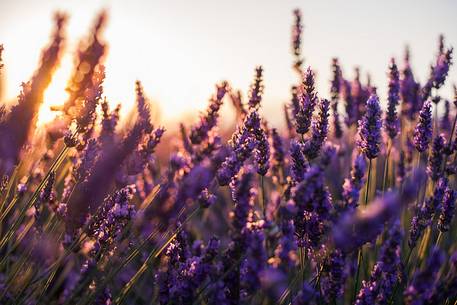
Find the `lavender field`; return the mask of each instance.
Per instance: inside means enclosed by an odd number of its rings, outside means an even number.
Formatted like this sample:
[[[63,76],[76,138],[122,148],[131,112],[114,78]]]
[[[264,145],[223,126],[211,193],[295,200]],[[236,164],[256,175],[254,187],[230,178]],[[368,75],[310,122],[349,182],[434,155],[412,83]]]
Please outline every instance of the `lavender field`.
[[[135,104],[129,115],[121,115],[124,105],[112,101],[104,86],[110,70],[106,62],[109,42],[103,35],[110,22],[107,11],[100,12],[74,52],[71,76],[66,82],[67,100],[51,109],[43,101],[61,62],[68,38],[67,28],[69,15],[56,12],[52,32],[31,78],[16,86],[20,90],[16,101],[0,105],[0,304],[174,304],[263,304],[341,304],[406,304],[410,305],[457,304],[457,222],[454,217],[457,197],[457,88],[447,76],[453,64],[453,49],[443,35],[437,36],[428,77],[420,82],[411,62],[415,49],[405,48],[402,57],[384,59],[388,83],[374,83],[356,68],[354,73],[344,70],[342,61],[335,57],[328,64],[331,74],[326,90],[317,90],[318,71],[307,63],[303,14],[298,8],[290,13],[291,39],[290,72],[298,81],[290,84],[290,99],[284,103],[281,124],[269,117],[279,115],[264,110],[264,92],[269,89],[264,80],[269,70],[261,66],[251,67],[252,82],[249,88],[236,88],[229,79],[208,89],[209,102],[199,116],[173,123],[177,128],[163,127],[158,104],[148,96],[149,89],[139,80],[134,84],[116,84],[135,89]],[[9,68],[1,58],[8,56],[8,45],[0,40],[0,75]],[[222,124],[226,107],[237,114],[233,122]],[[39,113],[44,110],[54,114],[47,123],[39,122]],[[383,88],[386,99],[377,93]]]

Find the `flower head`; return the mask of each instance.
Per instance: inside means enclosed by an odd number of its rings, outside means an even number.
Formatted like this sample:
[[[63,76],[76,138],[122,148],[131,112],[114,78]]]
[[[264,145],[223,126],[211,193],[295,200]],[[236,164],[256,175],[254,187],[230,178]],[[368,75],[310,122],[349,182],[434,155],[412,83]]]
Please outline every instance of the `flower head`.
[[[388,107],[385,118],[384,123],[384,128],[388,136],[393,139],[397,136],[399,127],[399,122],[397,114],[397,107],[399,103],[400,85],[399,76],[399,72],[396,64],[393,58],[389,67],[389,74],[388,97]]]
[[[419,152],[423,152],[427,150],[432,137],[432,116],[431,103],[430,101],[426,101],[423,106],[419,114],[419,120],[415,128],[414,133],[414,144],[416,148]]]
[[[381,137],[381,125],[382,127],[381,118],[382,112],[379,103],[379,98],[375,95],[371,95],[367,102],[366,107],[366,112],[363,118],[359,122],[358,133],[358,137],[357,144],[361,152],[369,159],[373,159],[377,157],[379,153],[380,149]]]

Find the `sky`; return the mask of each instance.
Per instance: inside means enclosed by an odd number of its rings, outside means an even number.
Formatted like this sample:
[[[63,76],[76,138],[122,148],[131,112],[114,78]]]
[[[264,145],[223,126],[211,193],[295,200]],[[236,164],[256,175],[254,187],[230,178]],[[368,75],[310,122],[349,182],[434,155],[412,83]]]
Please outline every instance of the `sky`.
[[[354,67],[360,66],[363,74],[369,72],[384,102],[387,83],[386,73],[390,57],[401,61],[406,43],[411,47],[413,67],[420,81],[425,80],[436,53],[438,34],[445,34],[447,45],[457,46],[457,27],[454,20],[457,15],[457,0],[430,1],[422,0],[387,1],[361,0],[348,1],[236,0],[227,1],[211,0],[147,0],[118,0],[104,1],[86,0],[48,1],[20,0],[10,1],[0,0],[0,43],[4,43],[5,84],[0,99],[13,101],[19,92],[21,82],[28,80],[37,66],[41,50],[48,42],[52,27],[52,14],[57,10],[66,11],[70,17],[68,27],[68,45],[62,64],[45,96],[45,105],[62,103],[65,99],[65,85],[72,68],[73,56],[79,41],[86,36],[98,12],[103,8],[108,9],[109,19],[104,35],[109,47],[106,65],[105,93],[113,104],[122,103],[125,114],[134,103],[134,80],[141,80],[148,96],[160,105],[162,120],[170,123],[189,118],[205,108],[217,82],[228,80],[233,87],[243,90],[245,97],[254,74],[254,67],[261,64],[264,69],[265,90],[263,109],[264,115],[277,124],[282,123],[282,105],[290,98],[290,86],[298,80],[291,68],[293,60],[290,45],[293,8],[301,9],[305,28],[303,34],[303,51],[306,66],[311,66],[317,75],[317,87],[321,97],[328,97],[331,59],[338,56],[345,76],[352,79]],[[451,82],[457,82],[457,68],[453,66],[450,73]],[[443,96],[451,96],[451,88],[449,84],[441,90]],[[41,116],[48,119],[53,114],[44,109]]]

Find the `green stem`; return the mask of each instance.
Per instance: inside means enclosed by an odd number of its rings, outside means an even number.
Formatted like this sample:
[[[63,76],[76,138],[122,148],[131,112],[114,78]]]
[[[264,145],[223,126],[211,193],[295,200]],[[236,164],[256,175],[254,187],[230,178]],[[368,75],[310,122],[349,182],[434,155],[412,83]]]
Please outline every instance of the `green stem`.
[[[358,250],[357,268],[356,275],[354,283],[354,287],[353,292],[351,304],[352,304],[355,302],[358,289],[358,285],[360,273],[360,267],[362,263],[363,259],[362,252],[362,248]]]
[[[368,202],[369,195],[370,189],[371,172],[372,170],[372,159],[369,159],[369,163],[367,179],[366,189],[365,196],[364,205],[367,206]]]
[[[262,175],[260,176],[261,192],[262,199],[261,202],[261,206],[263,213],[263,217],[265,221],[266,219],[266,212],[265,195],[264,180],[264,176]]]
[[[389,160],[391,152],[391,141],[389,140],[388,144],[388,148],[385,161],[384,164],[384,171],[382,189],[382,193],[384,194],[386,188],[387,180],[389,165]]]

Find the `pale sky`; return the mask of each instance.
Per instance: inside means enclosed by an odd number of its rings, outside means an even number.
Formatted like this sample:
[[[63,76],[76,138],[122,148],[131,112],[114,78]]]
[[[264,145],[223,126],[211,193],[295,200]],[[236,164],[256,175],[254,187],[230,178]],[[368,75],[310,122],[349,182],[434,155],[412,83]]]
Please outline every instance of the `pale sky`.
[[[262,64],[265,72],[264,114],[275,123],[282,122],[282,104],[289,99],[290,86],[297,80],[291,68],[290,33],[293,20],[292,9],[301,8],[304,23],[303,46],[306,66],[310,65],[317,72],[317,87],[322,97],[328,97],[331,58],[338,57],[346,77],[352,78],[354,66],[362,66],[362,73],[370,72],[374,84],[378,87],[381,98],[385,98],[386,74],[389,58],[393,56],[401,61],[405,44],[411,45],[413,68],[421,82],[428,76],[430,63],[434,60],[437,48],[437,40],[440,33],[445,35],[447,45],[457,46],[457,1],[450,0],[436,1],[377,1],[363,0],[351,1],[233,0],[229,1],[207,0],[161,0],[66,1],[54,0],[46,1],[20,0],[10,1],[0,0],[0,41],[5,47],[4,55],[6,86],[3,98],[9,101],[17,96],[20,83],[29,79],[37,64],[41,48],[47,44],[52,25],[52,13],[61,9],[70,15],[68,27],[69,45],[60,70],[46,97],[46,104],[60,103],[65,97],[63,90],[72,66],[72,57],[79,39],[85,36],[100,8],[108,8],[109,19],[104,36],[110,47],[106,63],[106,94],[113,103],[122,102],[126,111],[134,101],[134,83],[137,78],[143,82],[146,93],[161,105],[164,121],[170,121],[204,109],[217,81],[228,80],[234,87],[242,89],[245,95],[254,73],[254,66]],[[457,68],[453,66],[450,73],[451,82],[457,82]],[[449,83],[441,92],[445,96],[452,95]]]

